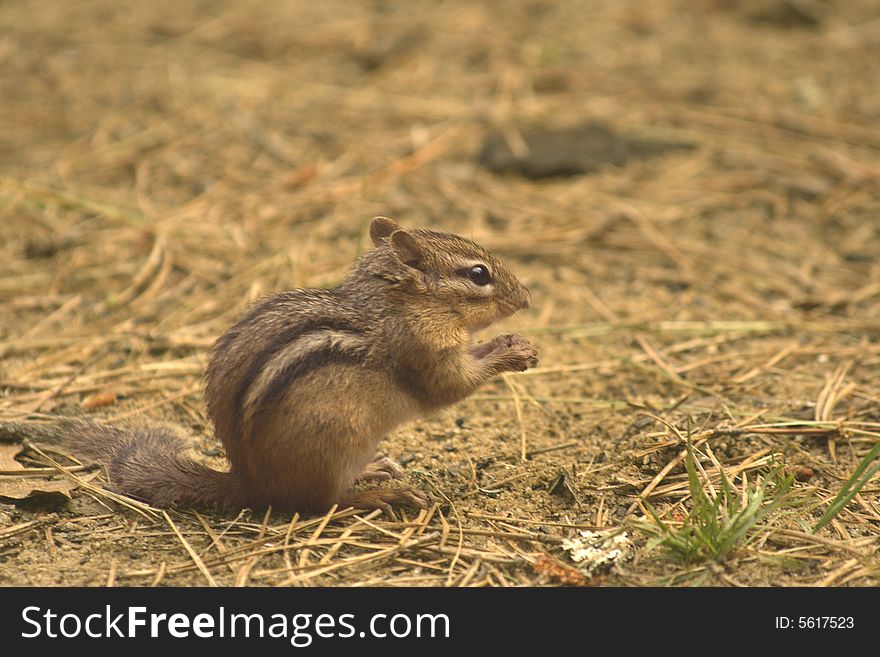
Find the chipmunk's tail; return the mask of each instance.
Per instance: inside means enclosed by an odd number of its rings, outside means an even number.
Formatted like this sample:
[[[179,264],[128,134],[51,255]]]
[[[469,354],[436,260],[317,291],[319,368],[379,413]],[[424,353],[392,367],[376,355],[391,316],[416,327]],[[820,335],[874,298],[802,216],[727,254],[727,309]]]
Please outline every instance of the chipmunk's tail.
[[[28,439],[33,441],[60,444],[76,456],[106,466],[112,490],[135,498],[158,507],[183,506],[211,506],[229,508],[246,506],[240,480],[234,474],[211,469],[185,455],[186,443],[170,429],[157,427],[121,427],[106,425],[83,419],[67,419],[51,424],[0,422],[0,443],[5,439]]]

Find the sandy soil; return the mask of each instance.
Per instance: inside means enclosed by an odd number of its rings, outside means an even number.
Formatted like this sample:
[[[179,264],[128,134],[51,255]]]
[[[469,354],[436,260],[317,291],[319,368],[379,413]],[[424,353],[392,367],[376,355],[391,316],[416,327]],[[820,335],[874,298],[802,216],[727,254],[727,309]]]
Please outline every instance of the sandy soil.
[[[208,346],[254,299],[276,290],[335,285],[368,242],[365,229],[374,214],[394,216],[403,224],[459,232],[492,248],[532,289],[534,307],[490,330],[523,332],[540,348],[541,368],[492,382],[465,403],[389,435],[382,449],[406,465],[408,482],[438,499],[433,510],[392,519],[344,511],[321,518],[129,508],[102,493],[100,472],[74,470],[82,484],[68,491],[61,476],[15,475],[19,467],[52,467],[44,457],[13,442],[0,447],[0,583],[32,585],[561,585],[877,585],[880,481],[875,477],[820,531],[810,530],[878,439],[880,416],[880,125],[880,13],[869,0],[588,2],[266,2],[256,8],[233,2],[160,1],[126,6],[105,0],[45,1],[0,5],[0,419],[37,421],[83,412],[112,422],[171,423],[191,438],[195,455],[222,468],[201,395],[201,375]],[[791,507],[766,513],[722,559],[682,559],[649,544],[650,508],[675,528],[694,506],[682,455],[688,430],[699,447],[700,484],[710,497],[719,493],[722,469],[741,495],[765,477],[795,475]],[[602,150],[584,174],[536,178],[490,171],[480,163],[483,144],[497,133],[515,150],[525,134],[586,124],[603,124],[626,150]],[[591,572],[565,548],[585,530],[627,535],[627,554]]]

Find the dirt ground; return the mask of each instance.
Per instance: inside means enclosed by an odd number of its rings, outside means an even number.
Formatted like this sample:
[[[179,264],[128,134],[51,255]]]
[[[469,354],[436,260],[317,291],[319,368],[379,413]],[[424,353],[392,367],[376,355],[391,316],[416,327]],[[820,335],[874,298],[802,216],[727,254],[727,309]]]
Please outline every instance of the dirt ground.
[[[0,441],[0,583],[11,585],[716,585],[877,585],[880,581],[880,478],[873,474],[827,524],[813,529],[880,438],[880,11],[872,0],[500,2],[149,2],[43,0],[0,4],[0,420],[34,421],[83,413],[115,423],[172,423],[191,439],[196,456],[222,469],[224,461],[205,414],[200,381],[208,346],[254,299],[277,290],[335,285],[367,243],[368,220],[381,213],[409,226],[454,231],[477,240],[503,258],[532,290],[533,307],[485,333],[521,332],[540,349],[541,367],[494,381],[453,409],[393,432],[381,448],[406,465],[406,481],[438,500],[433,510],[390,518],[344,510],[315,518],[253,512],[157,511],[108,496],[100,471],[75,466],[61,476],[59,454]],[[532,154],[543,132],[597,123],[619,138],[614,155],[572,175],[545,176],[487,169],[483,144],[495,134],[521,159]],[[678,551],[653,539],[683,529],[699,505],[726,499],[715,515],[763,490],[749,526],[722,552]],[[577,540],[590,544],[606,561],[575,560]],[[696,489],[684,468],[694,462]],[[722,471],[734,494],[724,498]]]

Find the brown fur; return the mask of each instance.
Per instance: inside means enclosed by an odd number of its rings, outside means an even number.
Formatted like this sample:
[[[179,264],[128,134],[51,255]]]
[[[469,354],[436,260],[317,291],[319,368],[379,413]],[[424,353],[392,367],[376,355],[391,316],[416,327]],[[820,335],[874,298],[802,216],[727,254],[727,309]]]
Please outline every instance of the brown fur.
[[[82,454],[107,464],[114,488],[158,505],[269,506],[306,512],[322,512],[334,504],[387,509],[391,503],[426,504],[425,495],[408,489],[349,490],[355,481],[399,477],[401,470],[386,459],[375,460],[377,443],[393,428],[420,415],[464,399],[489,378],[505,371],[520,371],[537,364],[537,351],[521,336],[500,336],[475,348],[471,343],[472,333],[529,305],[529,291],[497,260],[475,243],[456,235],[425,230],[402,230],[392,219],[376,218],[370,227],[375,249],[362,256],[340,287],[333,290],[296,290],[269,297],[256,305],[214,343],[206,374],[206,403],[217,437],[224,445],[231,467],[229,474],[213,471],[183,456],[183,442],[172,433],[161,429],[120,429],[85,423],[67,424],[68,439]],[[483,287],[470,281],[466,272],[477,263],[490,268],[492,283]]]

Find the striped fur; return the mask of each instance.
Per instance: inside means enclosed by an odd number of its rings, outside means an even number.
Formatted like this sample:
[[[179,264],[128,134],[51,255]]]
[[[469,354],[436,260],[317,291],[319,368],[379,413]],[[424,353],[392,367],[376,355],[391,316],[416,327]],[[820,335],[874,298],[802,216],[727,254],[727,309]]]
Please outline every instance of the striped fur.
[[[253,417],[262,407],[280,403],[284,392],[311,372],[323,366],[332,364],[364,367],[368,345],[360,332],[319,329],[302,335],[274,353],[272,357],[265,363],[261,372],[251,381],[243,402],[244,424],[249,427]]]
[[[329,332],[340,331],[356,334],[360,332],[352,323],[344,320],[336,320],[316,319],[292,327],[273,338],[251,361],[245,374],[238,383],[235,399],[235,406],[240,408],[245,405],[248,394],[259,379],[265,378],[267,368],[272,368],[272,362],[280,353],[292,348],[296,351],[304,351],[300,346],[301,340],[308,340],[312,335]]]

